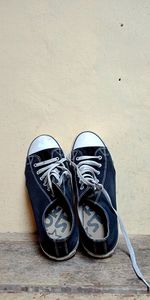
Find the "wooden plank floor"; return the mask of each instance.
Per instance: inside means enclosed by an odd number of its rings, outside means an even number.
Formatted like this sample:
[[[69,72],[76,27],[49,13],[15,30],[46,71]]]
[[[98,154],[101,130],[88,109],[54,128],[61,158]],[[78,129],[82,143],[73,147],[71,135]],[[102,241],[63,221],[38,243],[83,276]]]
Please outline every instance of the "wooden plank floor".
[[[80,249],[72,259],[64,262],[55,262],[42,255],[38,245],[36,235],[24,234],[0,234],[0,299],[43,299],[65,299],[99,299],[103,296],[103,299],[120,299],[123,297],[136,297],[136,299],[147,299],[150,295],[147,294],[145,286],[137,279],[132,269],[128,255],[126,253],[126,248],[122,238],[120,238],[118,246],[113,256],[109,258],[101,260],[88,257]],[[135,249],[139,265],[146,278],[150,280],[150,236],[130,236]]]

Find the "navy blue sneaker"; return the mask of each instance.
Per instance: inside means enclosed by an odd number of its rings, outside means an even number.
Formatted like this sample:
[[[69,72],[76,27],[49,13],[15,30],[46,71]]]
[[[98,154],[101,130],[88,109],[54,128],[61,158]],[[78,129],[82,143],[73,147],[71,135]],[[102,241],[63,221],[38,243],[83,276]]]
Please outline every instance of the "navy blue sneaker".
[[[83,247],[89,255],[98,258],[105,258],[111,255],[114,251],[116,247],[118,239],[118,221],[128,249],[132,265],[135,272],[139,279],[141,279],[149,291],[150,285],[145,279],[138,266],[133,248],[124,225],[117,211],[116,202],[116,181],[115,170],[111,156],[109,151],[104,143],[97,134],[87,131],[79,134],[75,140],[71,154],[71,163],[74,168],[73,169],[74,186],[76,197],[77,209],[79,222],[80,240]]]
[[[115,171],[111,156],[103,141],[93,132],[83,132],[78,135],[74,143],[71,156],[72,160],[76,166],[75,171],[75,186],[77,202],[77,207],[79,219],[80,240],[83,247],[90,256],[102,258],[107,257],[113,253],[118,241],[118,226],[117,217],[113,212],[111,207],[106,200],[108,194],[111,199],[111,203],[116,211],[116,192]]]
[[[25,171],[26,183],[32,206],[38,231],[40,245],[45,254],[49,257],[56,260],[63,260],[71,258],[76,252],[78,246],[79,238],[75,210],[75,205],[72,186],[72,176],[69,168],[69,164],[60,146],[54,138],[48,135],[41,135],[33,140],[29,148],[27,155]]]

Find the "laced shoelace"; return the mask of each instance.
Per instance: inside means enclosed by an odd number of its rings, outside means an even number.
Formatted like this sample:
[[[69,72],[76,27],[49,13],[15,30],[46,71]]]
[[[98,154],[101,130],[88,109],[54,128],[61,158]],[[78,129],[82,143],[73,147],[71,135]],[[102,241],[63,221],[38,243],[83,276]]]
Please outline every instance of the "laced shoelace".
[[[37,175],[43,174],[40,176],[40,180],[43,181],[43,185],[46,186],[48,191],[50,191],[51,190],[53,194],[52,179],[52,177],[55,177],[59,186],[62,184],[64,176],[69,175],[71,178],[71,174],[70,172],[64,164],[67,160],[66,158],[59,159],[59,157],[56,157],[54,158],[36,163],[34,165],[35,168],[39,168],[37,171]],[[42,167],[40,168],[38,167]]]
[[[112,204],[112,202],[109,195],[103,185],[99,183],[99,181],[96,176],[96,175],[100,174],[100,171],[98,171],[94,168],[97,167],[99,168],[103,165],[99,163],[93,160],[93,159],[97,159],[101,160],[103,158],[100,156],[79,156],[81,157],[76,157],[76,160],[79,161],[78,165],[71,161],[71,163],[75,168],[77,172],[78,178],[79,176],[80,189],[82,190],[84,186],[84,184],[93,187],[95,191],[97,189],[102,191],[108,203],[113,211],[116,215],[120,225],[121,230],[127,246],[132,265],[133,268],[138,278],[143,281],[143,283],[146,285],[148,293],[150,290],[150,285],[145,279],[139,268],[138,264],[137,263],[135,253],[132,245],[125,227],[118,212],[114,208]]]

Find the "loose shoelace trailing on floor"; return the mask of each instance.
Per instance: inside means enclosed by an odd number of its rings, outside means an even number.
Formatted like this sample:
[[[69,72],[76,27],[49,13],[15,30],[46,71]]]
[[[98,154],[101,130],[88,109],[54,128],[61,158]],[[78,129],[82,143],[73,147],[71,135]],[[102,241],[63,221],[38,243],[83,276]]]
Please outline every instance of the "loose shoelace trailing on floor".
[[[126,242],[126,243],[130,257],[133,268],[138,278],[143,281],[143,282],[146,286],[149,293],[150,288],[150,284],[146,281],[138,266],[136,259],[135,253],[129,238],[125,227],[118,213],[114,208],[111,201],[110,197],[103,185],[99,183],[99,181],[95,175],[100,174],[100,171],[98,171],[93,167],[98,167],[99,169],[102,165],[99,163],[91,159],[97,159],[101,160],[102,156],[79,156],[81,157],[76,157],[76,160],[80,161],[77,166],[74,162],[70,161],[71,163],[75,168],[76,169],[80,184],[81,184],[80,189],[83,189],[84,184],[88,186],[92,186],[95,190],[101,190],[103,193],[108,203],[117,217],[119,222],[122,233]]]
[[[40,178],[41,181],[43,181],[43,185],[46,186],[47,186],[47,190],[50,191],[50,189],[53,193],[52,182],[52,177],[55,177],[57,181],[57,184],[60,186],[62,183],[64,176],[69,175],[71,178],[71,174],[64,164],[67,160],[66,158],[58,159],[60,158],[56,157],[51,159],[36,163],[34,165],[35,169],[37,166],[37,168],[41,167],[43,168],[38,169],[37,174],[38,175],[42,174]]]

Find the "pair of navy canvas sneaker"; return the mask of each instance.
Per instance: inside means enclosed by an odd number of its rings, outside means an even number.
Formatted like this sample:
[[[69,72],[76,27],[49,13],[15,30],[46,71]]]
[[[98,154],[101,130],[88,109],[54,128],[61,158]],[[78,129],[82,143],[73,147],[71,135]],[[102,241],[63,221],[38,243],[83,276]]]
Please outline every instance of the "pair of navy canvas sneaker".
[[[44,253],[52,259],[59,261],[65,260],[70,258],[75,254],[79,244],[79,240],[86,252],[91,256],[98,258],[105,258],[111,255],[114,251],[116,247],[118,239],[118,220],[127,245],[133,268],[137,275],[145,284],[148,288],[150,287],[140,271],[136,261],[134,251],[124,226],[118,214],[116,204],[116,189],[115,170],[110,153],[103,141],[98,135],[90,131],[86,131],[79,134],[76,138],[72,147],[70,159],[66,158],[62,149],[59,144],[52,136],[46,135],[42,135],[34,139],[29,147],[27,155],[25,171],[26,183],[32,206],[38,231],[40,245]]]

